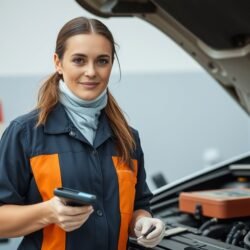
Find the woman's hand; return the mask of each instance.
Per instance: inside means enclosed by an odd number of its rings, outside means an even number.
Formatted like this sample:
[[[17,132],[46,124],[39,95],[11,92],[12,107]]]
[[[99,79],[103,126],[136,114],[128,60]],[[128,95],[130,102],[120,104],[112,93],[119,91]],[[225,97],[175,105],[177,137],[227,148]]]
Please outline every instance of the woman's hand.
[[[91,214],[94,210],[92,206],[68,206],[64,204],[63,200],[55,196],[50,200],[48,202],[51,212],[51,216],[49,219],[50,223],[52,223],[56,224],[65,231],[68,232],[72,231],[81,227],[87,220]]]
[[[153,226],[155,227],[155,229],[145,237],[140,237],[142,238],[138,239],[138,243],[144,246],[144,247],[148,247],[150,248],[154,247],[158,244],[159,244],[165,234],[165,226],[163,222],[159,219],[156,218],[142,217],[136,221],[134,231],[136,236],[139,237],[143,235]]]

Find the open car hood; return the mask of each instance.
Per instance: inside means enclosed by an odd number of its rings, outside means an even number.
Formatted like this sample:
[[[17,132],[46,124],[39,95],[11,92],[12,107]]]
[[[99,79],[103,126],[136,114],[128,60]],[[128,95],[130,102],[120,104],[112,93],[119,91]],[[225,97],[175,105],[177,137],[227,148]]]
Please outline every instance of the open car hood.
[[[149,22],[170,37],[202,66],[241,106],[249,115],[250,112],[250,73],[249,75],[250,64],[250,1],[246,0],[237,1],[233,0],[184,0],[86,0],[76,0],[81,6],[96,15],[103,17],[135,16]]]
[[[250,111],[250,0],[244,0],[154,0],[76,0],[81,6],[96,15],[104,17],[136,16],[152,24],[170,37],[203,67],[240,105],[249,115]],[[218,164],[211,168],[202,170],[194,174],[178,180],[155,190],[153,199],[151,201],[151,208],[154,216],[161,218],[165,223],[167,229],[163,240],[153,249],[158,250],[162,249],[171,250],[196,250],[200,249],[209,250],[250,249],[250,152]],[[130,238],[130,250],[145,249],[137,244],[136,240]]]

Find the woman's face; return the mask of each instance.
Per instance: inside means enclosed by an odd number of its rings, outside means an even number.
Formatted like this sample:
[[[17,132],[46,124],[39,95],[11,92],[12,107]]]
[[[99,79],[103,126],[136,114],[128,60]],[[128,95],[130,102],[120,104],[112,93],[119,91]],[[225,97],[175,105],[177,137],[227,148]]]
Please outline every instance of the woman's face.
[[[112,50],[111,43],[104,36],[96,34],[80,34],[71,37],[67,40],[65,52],[63,57],[60,61],[56,53],[54,56],[54,60],[57,72],[63,76],[64,81],[68,87],[75,95],[84,100],[92,100],[99,96],[104,90],[107,87],[112,67]]]

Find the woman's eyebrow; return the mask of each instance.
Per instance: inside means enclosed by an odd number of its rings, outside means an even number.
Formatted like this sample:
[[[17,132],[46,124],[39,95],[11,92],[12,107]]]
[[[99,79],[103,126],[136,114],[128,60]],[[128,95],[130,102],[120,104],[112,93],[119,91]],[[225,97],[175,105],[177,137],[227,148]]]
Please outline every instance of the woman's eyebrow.
[[[111,56],[108,54],[102,54],[97,56],[99,57],[97,58],[104,57],[110,58]]]
[[[80,53],[76,53],[70,56],[73,57],[78,56],[83,57],[87,57],[87,55]]]
[[[74,56],[83,57],[89,57],[85,54],[79,53],[74,53],[76,54],[72,54],[71,57],[76,57]],[[104,57],[110,58],[111,56],[108,54],[101,54],[97,56],[97,58]]]

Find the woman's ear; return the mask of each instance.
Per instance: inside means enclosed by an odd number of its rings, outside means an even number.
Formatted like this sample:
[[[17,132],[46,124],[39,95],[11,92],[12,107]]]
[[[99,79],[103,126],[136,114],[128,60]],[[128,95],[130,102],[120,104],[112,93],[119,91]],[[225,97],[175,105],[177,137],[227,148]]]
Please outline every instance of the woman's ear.
[[[55,52],[54,55],[54,63],[56,71],[57,71],[61,76],[62,72],[61,62],[57,54]]]

